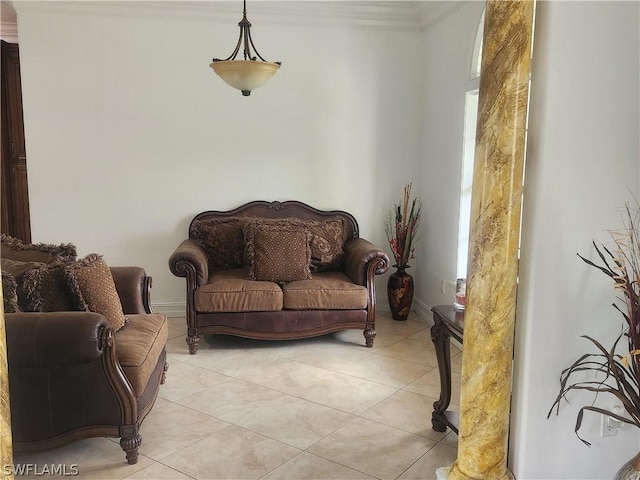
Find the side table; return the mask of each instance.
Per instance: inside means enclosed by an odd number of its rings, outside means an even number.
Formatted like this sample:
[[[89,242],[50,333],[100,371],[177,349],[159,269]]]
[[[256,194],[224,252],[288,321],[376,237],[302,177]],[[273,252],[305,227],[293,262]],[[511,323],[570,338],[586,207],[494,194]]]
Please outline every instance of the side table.
[[[447,411],[451,397],[451,370],[450,337],[454,338],[462,344],[464,325],[464,311],[458,311],[451,305],[440,305],[432,308],[434,324],[431,328],[431,335],[437,358],[441,389],[439,400],[433,403],[434,410],[432,414],[432,429],[443,433],[449,426],[457,435],[458,431],[458,412]]]

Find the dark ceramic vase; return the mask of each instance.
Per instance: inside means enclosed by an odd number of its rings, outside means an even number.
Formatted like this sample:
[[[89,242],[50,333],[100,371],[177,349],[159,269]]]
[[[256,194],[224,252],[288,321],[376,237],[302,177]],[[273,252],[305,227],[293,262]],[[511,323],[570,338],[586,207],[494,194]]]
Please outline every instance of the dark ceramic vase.
[[[394,320],[406,320],[410,312],[414,293],[414,286],[413,277],[405,271],[410,266],[406,265],[401,266],[395,265],[397,271],[390,275],[387,285],[387,290],[390,309]]]

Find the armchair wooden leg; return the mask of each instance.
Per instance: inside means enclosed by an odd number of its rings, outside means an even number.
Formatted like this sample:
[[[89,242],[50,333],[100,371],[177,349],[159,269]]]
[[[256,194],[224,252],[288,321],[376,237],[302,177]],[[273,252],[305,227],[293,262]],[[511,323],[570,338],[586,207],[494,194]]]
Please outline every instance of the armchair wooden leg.
[[[188,346],[190,355],[195,355],[197,352],[200,338],[199,334],[194,336],[187,336],[186,338],[186,342]]]
[[[375,329],[365,329],[363,333],[365,338],[366,347],[368,348],[372,348],[374,339],[377,333]]]
[[[122,437],[120,440],[120,444],[121,448],[125,451],[126,455],[127,462],[130,464],[136,464],[138,461],[138,451],[142,441],[142,438],[140,434],[133,435],[135,436]]]

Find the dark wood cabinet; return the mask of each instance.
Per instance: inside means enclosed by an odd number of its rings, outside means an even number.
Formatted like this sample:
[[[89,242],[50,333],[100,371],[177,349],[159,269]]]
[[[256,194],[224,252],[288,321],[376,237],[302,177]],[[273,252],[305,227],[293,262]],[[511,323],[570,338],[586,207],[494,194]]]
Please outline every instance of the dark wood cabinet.
[[[1,46],[1,167],[0,175],[1,179],[1,231],[30,243],[31,239],[27,171],[27,164],[23,118],[21,78],[20,73],[19,49],[17,44],[12,44],[2,41]]]

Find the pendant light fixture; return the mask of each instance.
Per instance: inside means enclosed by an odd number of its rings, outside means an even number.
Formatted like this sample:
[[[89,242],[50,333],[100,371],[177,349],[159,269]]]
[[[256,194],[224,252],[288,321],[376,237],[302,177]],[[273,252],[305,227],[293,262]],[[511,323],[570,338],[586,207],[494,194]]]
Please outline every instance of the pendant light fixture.
[[[246,9],[246,0],[243,0],[243,19],[239,22],[240,34],[236,47],[230,56],[223,60],[214,57],[210,66],[227,84],[241,91],[243,96],[249,96],[251,91],[261,86],[269,80],[281,66],[281,62],[267,62],[258,52],[252,40],[250,31],[251,25],[247,18]],[[241,44],[243,47],[243,52],[244,60],[235,60],[240,50]],[[251,48],[255,54],[253,56]]]

